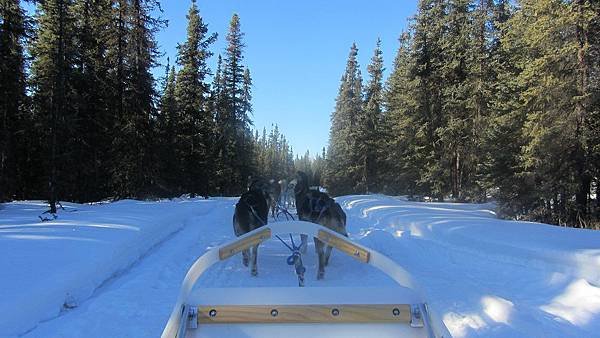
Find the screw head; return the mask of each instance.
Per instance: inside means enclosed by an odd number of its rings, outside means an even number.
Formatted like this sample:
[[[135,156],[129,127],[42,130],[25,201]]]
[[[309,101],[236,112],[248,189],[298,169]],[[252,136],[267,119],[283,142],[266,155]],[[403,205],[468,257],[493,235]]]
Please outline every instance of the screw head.
[[[398,308],[394,308],[392,312],[394,316],[399,316],[400,314],[400,310]]]
[[[270,313],[272,317],[277,317],[278,315],[278,310],[276,309],[272,309]]]
[[[331,311],[331,314],[334,316],[338,316],[340,313],[339,309],[335,308],[334,307]]]
[[[211,317],[215,317],[217,315],[217,311],[215,309],[211,309],[209,312],[209,316]]]

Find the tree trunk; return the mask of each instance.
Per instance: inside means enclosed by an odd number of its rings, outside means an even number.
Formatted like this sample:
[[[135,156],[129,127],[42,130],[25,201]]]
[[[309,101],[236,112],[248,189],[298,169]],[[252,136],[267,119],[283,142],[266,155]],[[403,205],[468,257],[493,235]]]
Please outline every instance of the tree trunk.
[[[588,170],[587,152],[584,146],[585,142],[584,125],[586,118],[589,113],[584,100],[576,100],[576,134],[575,169],[577,174],[578,184],[578,189],[576,193],[576,198],[577,210],[580,217],[585,217],[588,213],[588,201],[591,185],[591,177]],[[586,50],[588,43],[588,34],[583,25],[585,0],[576,0],[576,4],[578,15],[578,23],[576,29],[579,48],[577,57],[578,61],[577,84],[578,95],[584,97],[589,92],[587,87],[589,72],[589,67],[586,56]]]

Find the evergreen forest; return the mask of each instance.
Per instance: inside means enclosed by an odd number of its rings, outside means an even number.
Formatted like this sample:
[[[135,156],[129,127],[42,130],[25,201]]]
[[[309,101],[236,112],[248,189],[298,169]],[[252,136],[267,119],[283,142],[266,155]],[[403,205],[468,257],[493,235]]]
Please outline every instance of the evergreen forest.
[[[183,196],[236,196],[244,191],[254,177],[292,180],[297,169],[308,173],[313,185],[324,186],[331,195],[380,193],[390,195],[405,195],[414,200],[469,202],[496,202],[503,217],[585,228],[600,228],[600,6],[599,0],[420,0],[406,31],[400,33],[392,69],[385,70],[381,44],[397,42],[378,40],[363,78],[357,44],[351,44],[344,69],[331,118],[329,141],[319,154],[296,153],[275,122],[268,131],[254,129],[252,98],[252,72],[243,55],[246,48],[241,17],[234,13],[222,37],[205,22],[195,0],[191,2],[187,17],[187,36],[178,39],[176,59],[160,65],[162,52],[155,36],[169,23],[161,17],[161,6],[158,0],[60,0],[26,1],[36,12],[25,11],[25,0],[0,0],[0,201],[32,199],[47,200],[54,214],[60,201],[89,202],[130,198],[147,199]],[[214,46],[218,38],[226,41],[226,48],[218,51]]]

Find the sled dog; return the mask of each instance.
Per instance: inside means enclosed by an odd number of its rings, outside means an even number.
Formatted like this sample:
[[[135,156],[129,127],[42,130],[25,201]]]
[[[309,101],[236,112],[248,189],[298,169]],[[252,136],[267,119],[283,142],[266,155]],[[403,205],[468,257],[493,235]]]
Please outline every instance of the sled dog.
[[[307,176],[304,172],[298,171],[296,179],[295,194],[297,215],[300,220],[316,223],[326,227],[347,237],[346,224],[346,215],[340,205],[325,193],[315,190],[309,189],[309,184]],[[332,247],[324,243],[318,239],[314,237],[315,248],[319,258],[318,267],[317,279],[324,279],[324,268],[328,265],[331,253]],[[302,237],[302,244],[304,251],[306,246],[306,236]]]
[[[269,194],[268,189],[269,187],[268,182],[261,180],[254,180],[250,186],[248,191],[242,194],[239,200],[236,204],[233,219],[233,225],[235,236],[240,236],[267,224],[269,208],[268,202]],[[257,256],[258,244],[242,252],[244,266],[250,265],[251,276],[257,276]]]

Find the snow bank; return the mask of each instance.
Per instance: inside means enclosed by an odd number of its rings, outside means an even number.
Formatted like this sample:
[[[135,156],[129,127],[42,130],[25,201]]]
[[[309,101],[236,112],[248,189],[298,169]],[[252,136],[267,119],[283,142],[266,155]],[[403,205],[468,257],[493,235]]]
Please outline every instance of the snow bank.
[[[600,232],[596,231],[557,227],[539,223],[498,220],[491,205],[448,203],[421,203],[383,196],[370,195],[366,196],[348,196],[337,199],[347,211],[351,237],[389,256],[412,273],[427,293],[431,306],[443,319],[454,337],[599,337],[600,327]]]
[[[184,226],[186,219],[206,212],[215,201],[207,200],[187,200],[152,202],[126,200],[114,203],[91,205],[65,204],[65,210],[60,210],[57,220],[42,223],[38,217],[48,206],[40,202],[19,202],[4,204],[0,212],[0,309],[0,338],[17,335],[34,327],[38,322],[56,317],[64,310],[75,307],[90,296],[104,282],[136,262],[153,247]]]

